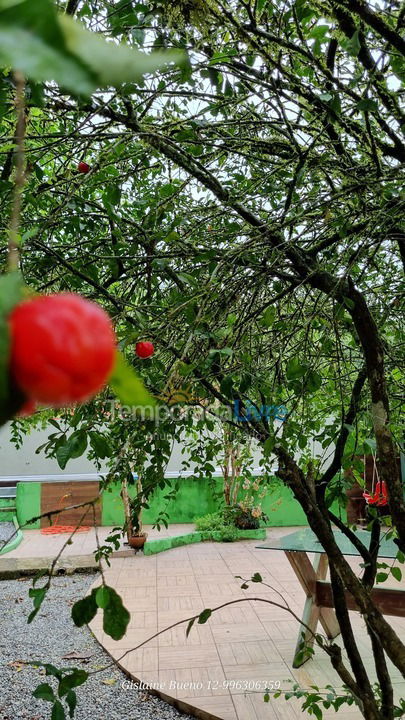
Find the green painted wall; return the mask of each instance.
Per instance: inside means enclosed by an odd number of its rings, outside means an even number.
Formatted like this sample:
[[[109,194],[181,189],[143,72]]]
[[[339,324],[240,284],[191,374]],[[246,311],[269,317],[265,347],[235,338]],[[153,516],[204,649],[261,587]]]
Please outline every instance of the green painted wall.
[[[109,487],[103,491],[102,500],[102,526],[118,526],[124,524],[124,514],[122,501],[120,497],[120,483],[114,483],[109,485]]]
[[[294,498],[290,489],[281,485],[277,485],[275,490],[265,497],[262,503],[263,512],[268,516],[267,526],[291,526],[308,525],[305,514],[298,502]]]
[[[193,522],[195,518],[217,511],[220,498],[222,497],[222,482],[221,478],[215,478],[212,480],[197,480],[190,478],[183,478],[178,481],[178,488],[175,499],[167,501],[164,498],[170,493],[170,489],[175,487],[176,482],[175,480],[163,491],[159,490],[155,492],[150,501],[150,508],[145,510],[143,520],[146,523],[153,523],[161,510],[165,509],[169,516],[168,523],[188,523]]]
[[[156,519],[160,510],[165,509],[169,516],[169,523],[191,523],[195,518],[217,510],[218,504],[216,497],[220,492],[221,484],[218,480],[214,485],[208,481],[196,481],[189,478],[182,478],[179,483],[179,488],[176,495],[176,499],[168,501],[165,498],[176,483],[174,479],[163,491],[159,489],[154,493],[150,500],[150,507],[144,510],[143,517],[143,523],[152,524]],[[122,501],[120,497],[120,483],[115,483],[103,492],[102,513],[102,525],[121,525],[124,521],[124,517]]]
[[[175,480],[163,491],[159,489],[151,496],[149,508],[144,511],[143,522],[147,524],[153,524],[161,510],[165,509],[168,514],[168,523],[192,523],[196,518],[217,511],[222,494],[222,478],[215,478],[214,482],[201,480],[197,481],[190,478],[183,478],[179,482],[176,498],[168,501],[164,498],[170,493],[170,489],[174,487]],[[264,511],[269,517],[268,526],[307,525],[305,515],[298,502],[293,499],[291,491],[287,488],[278,484],[275,489],[266,497],[263,504]],[[120,496],[120,484],[116,483],[103,493],[102,514],[102,524],[109,526],[122,524],[124,520],[123,508]]]
[[[177,483],[174,479],[164,490],[157,489],[150,500],[150,506],[143,512],[143,523],[153,524],[162,510],[167,511],[169,523],[189,523],[202,516],[216,511],[222,498],[222,478],[216,478],[212,481],[206,480],[195,480],[191,478],[183,478],[178,481],[178,486],[175,499],[167,500],[167,496]],[[289,489],[277,483],[273,491],[264,499],[263,508],[269,519],[268,526],[290,526],[307,524],[304,512],[294,499]],[[20,525],[24,525],[29,519],[40,514],[41,500],[41,483],[31,482],[18,482],[17,487],[17,517]],[[115,483],[103,492],[102,509],[102,526],[121,526],[124,521],[123,505],[120,496],[120,483]],[[40,528],[40,521],[29,525],[27,529]]]
[[[15,498],[0,497],[0,508],[11,508],[8,511],[0,510],[0,522],[12,522],[15,514],[16,501]]]
[[[40,521],[26,525],[27,521],[32,518],[40,515],[41,507],[41,483],[37,482],[17,482],[17,495],[16,499],[17,513],[17,518],[20,526],[24,526],[28,529],[35,529],[40,527]]]

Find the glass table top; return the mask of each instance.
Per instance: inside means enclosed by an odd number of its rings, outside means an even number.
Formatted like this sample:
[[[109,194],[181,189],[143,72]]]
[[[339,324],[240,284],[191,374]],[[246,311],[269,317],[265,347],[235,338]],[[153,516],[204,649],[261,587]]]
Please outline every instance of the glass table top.
[[[259,549],[265,549],[291,551],[312,552],[319,553],[324,551],[319,541],[313,532],[308,527],[303,529],[289,534],[263,545],[255,546]],[[335,530],[334,535],[341,552],[345,555],[359,556],[359,553],[349,539],[339,530]],[[398,552],[398,547],[392,539],[387,540],[382,532],[380,540],[380,547],[378,555],[381,558],[395,558]],[[354,533],[363,543],[368,548],[369,546],[371,533],[366,530],[358,530]]]

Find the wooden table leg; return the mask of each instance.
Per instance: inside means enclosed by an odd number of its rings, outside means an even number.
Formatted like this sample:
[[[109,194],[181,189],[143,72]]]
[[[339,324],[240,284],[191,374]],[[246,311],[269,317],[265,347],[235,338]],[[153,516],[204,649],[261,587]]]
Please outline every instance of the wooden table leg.
[[[293,667],[297,668],[309,659],[310,654],[304,652],[306,646],[312,647],[314,643],[314,634],[320,621],[328,637],[333,638],[341,632],[334,611],[329,608],[322,608],[315,603],[316,581],[325,579],[328,567],[328,559],[326,554],[315,554],[314,564],[312,565],[306,552],[300,552],[284,551],[307,596],[301,621],[308,627],[300,626],[297,644],[294,656]]]
[[[340,627],[333,609],[320,606],[320,612],[319,619],[326,634],[329,640],[340,634]],[[314,562],[314,569],[316,577],[315,580],[323,580],[326,578],[328,567],[328,557],[326,553],[322,553],[319,560],[318,569],[315,568],[316,558]]]

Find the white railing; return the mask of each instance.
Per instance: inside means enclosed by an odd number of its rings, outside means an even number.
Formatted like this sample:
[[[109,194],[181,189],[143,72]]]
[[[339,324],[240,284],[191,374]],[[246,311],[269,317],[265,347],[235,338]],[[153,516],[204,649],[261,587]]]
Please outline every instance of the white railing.
[[[57,474],[25,475],[0,476],[0,481],[3,485],[9,481],[11,485],[17,482],[81,482],[96,481],[102,479],[108,473],[68,474]],[[165,473],[164,477],[168,479],[175,478],[186,478],[194,475],[193,471],[185,471],[181,472],[171,471]],[[251,473],[257,476],[263,474],[263,468],[252,468]],[[222,471],[218,468],[211,474],[215,477],[222,477]]]

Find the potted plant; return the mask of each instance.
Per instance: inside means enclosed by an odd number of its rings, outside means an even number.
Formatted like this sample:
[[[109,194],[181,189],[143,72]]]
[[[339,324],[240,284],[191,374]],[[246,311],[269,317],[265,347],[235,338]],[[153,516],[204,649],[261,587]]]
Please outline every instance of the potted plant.
[[[127,537],[127,542],[133,549],[137,550],[143,548],[147,538],[147,533],[143,531],[142,516],[142,483],[141,478],[138,474],[136,478],[137,496],[131,500],[128,490],[128,479],[127,477],[122,481],[121,494],[124,506],[125,520],[125,526]]]
[[[235,507],[235,516],[234,520],[236,527],[243,530],[252,529],[259,529],[261,522],[267,522],[269,517],[264,513],[258,500],[252,496],[247,496],[245,499],[240,501]]]

